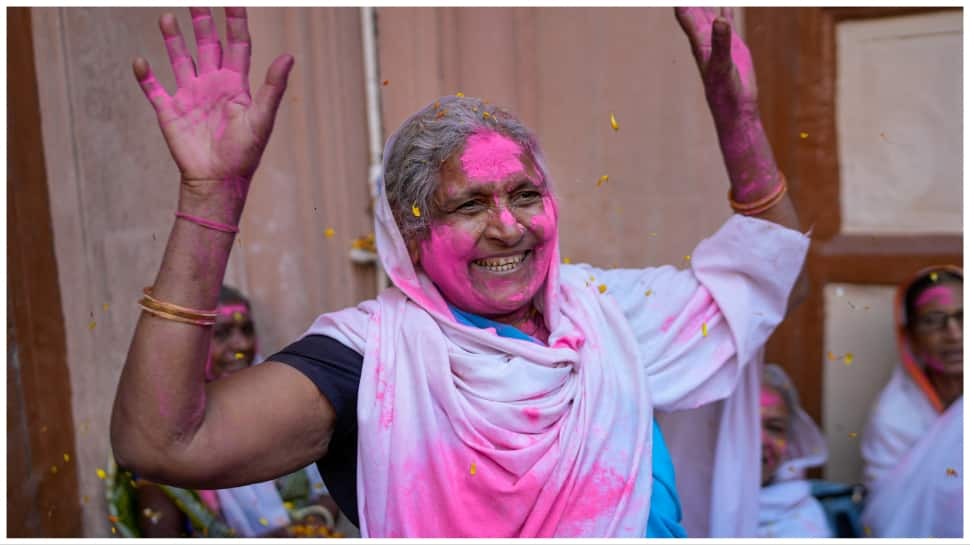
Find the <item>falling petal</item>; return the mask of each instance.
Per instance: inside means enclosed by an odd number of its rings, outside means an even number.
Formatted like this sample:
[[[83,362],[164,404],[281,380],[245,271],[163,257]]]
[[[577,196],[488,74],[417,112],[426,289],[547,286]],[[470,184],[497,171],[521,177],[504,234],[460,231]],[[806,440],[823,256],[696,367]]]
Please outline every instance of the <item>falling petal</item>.
[[[947,468],[946,470],[946,474],[949,476],[957,476],[957,473],[956,469],[952,468]]]
[[[461,98],[465,96],[462,92],[457,92],[456,95],[456,97]]]
[[[930,276],[931,281],[936,282],[937,282],[938,278],[938,273],[936,272],[931,272],[929,276]]]
[[[81,497],[81,500],[82,504],[86,504],[90,499],[89,496],[85,495]]]
[[[645,296],[649,296],[653,293],[652,289],[648,289],[647,291],[646,289]]]
[[[800,132],[799,136],[800,136],[801,139],[807,139],[809,135],[808,134],[807,132]]]
[[[836,361],[836,356],[830,351],[827,352],[827,357],[829,361]]]
[[[245,355],[241,352],[236,352],[234,355],[235,359],[240,360],[244,359]]]
[[[438,111],[435,117],[435,119],[439,119],[443,117],[447,114],[448,110],[447,109],[443,109]]]
[[[475,475],[476,473],[476,464],[473,462],[472,461],[470,468],[470,473],[471,475]]]
[[[421,217],[421,211],[419,207],[415,204],[413,204],[412,207],[412,214],[416,217]]]
[[[608,175],[603,174],[598,180],[596,184],[598,188],[599,187],[609,179]]]
[[[56,465],[52,465],[50,469],[50,471],[52,474],[56,474],[58,472],[58,468]]]
[[[689,262],[691,260],[691,256],[689,255],[685,255],[684,258],[685,261]]]
[[[109,521],[113,523],[117,523],[118,521],[118,517],[111,515],[109,515],[108,518]]]
[[[93,330],[96,326],[96,322],[93,320],[88,324],[89,330]]]
[[[117,531],[115,527],[113,526],[112,525],[111,530],[112,534],[116,534]]]
[[[613,130],[615,131],[619,129],[619,127],[613,112],[611,112],[610,115],[610,123]]]
[[[490,119],[491,115],[490,113],[486,111],[487,112],[483,112],[482,116],[484,120]]]
[[[65,462],[69,462],[70,461],[70,457],[69,453],[64,453],[63,455],[63,459]]]
[[[571,264],[571,259],[569,258],[563,258],[563,264]]]
[[[103,310],[106,311],[108,310],[109,306],[109,304],[108,303],[104,303],[103,306]]]
[[[702,323],[702,336],[705,337],[707,336],[707,332],[708,332],[706,323]]]
[[[850,437],[848,438],[855,438],[859,435],[858,434],[857,432],[849,432],[848,436]]]
[[[854,357],[852,353],[850,352],[849,352],[845,354],[844,359],[846,365],[850,365],[853,361]]]
[[[284,503],[284,507],[288,510],[292,510],[294,506],[293,502],[289,501],[285,501]]]
[[[871,536],[872,532],[870,527],[866,526],[864,526],[864,533],[867,537],[870,536]]]
[[[328,238],[329,238],[333,236],[335,232],[333,228],[327,228],[326,230],[325,228],[324,235]]]
[[[100,468],[97,468],[96,472],[99,478],[103,480],[106,479],[106,471]]]
[[[600,284],[598,287],[599,294],[600,293],[605,293],[607,290],[607,286],[604,284]]]
[[[258,520],[261,525],[264,526],[268,526],[268,524],[269,524],[267,519],[263,517],[260,517]]]
[[[386,79],[382,81],[383,85],[383,86],[387,86],[389,84],[389,80]]]

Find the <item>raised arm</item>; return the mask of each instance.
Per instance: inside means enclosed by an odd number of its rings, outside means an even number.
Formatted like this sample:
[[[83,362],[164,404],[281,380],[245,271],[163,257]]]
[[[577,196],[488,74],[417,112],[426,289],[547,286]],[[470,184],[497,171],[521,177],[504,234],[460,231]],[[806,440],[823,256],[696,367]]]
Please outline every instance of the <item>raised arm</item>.
[[[147,479],[187,487],[219,488],[268,479],[303,467],[324,455],[334,423],[333,409],[308,378],[285,364],[268,362],[206,385],[203,376],[212,332],[211,326],[180,322],[143,311],[139,318],[116,395],[111,424],[112,447],[119,463]],[[155,78],[147,61],[137,57],[133,64],[135,76],[155,110],[162,133],[180,172],[178,212],[151,295],[158,300],[192,309],[215,309],[234,236],[251,180],[268,141],[293,62],[291,55],[280,55],[272,64],[254,98],[249,91],[250,40],[245,8],[226,8],[227,44],[223,49],[209,9],[190,9],[198,47],[198,65],[191,57],[174,15],[165,13],[159,23],[178,86],[174,95],[169,95]]]
[[[759,202],[772,203],[783,181],[761,122],[757,101],[757,85],[753,63],[749,50],[739,35],[733,32],[733,8],[682,8],[675,8],[676,18],[687,36],[704,85],[705,93],[717,132],[721,151],[730,179],[730,198],[743,207],[751,206],[754,213],[747,214],[796,230],[800,229],[797,213],[787,191],[773,206],[757,206]],[[808,286],[803,270],[793,289],[789,304],[789,310],[805,296]]]

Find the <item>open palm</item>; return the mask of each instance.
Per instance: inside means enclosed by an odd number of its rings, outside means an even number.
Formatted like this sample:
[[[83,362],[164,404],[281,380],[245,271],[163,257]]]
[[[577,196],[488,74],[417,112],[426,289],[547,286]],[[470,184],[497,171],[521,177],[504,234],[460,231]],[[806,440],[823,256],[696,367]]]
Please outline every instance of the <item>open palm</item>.
[[[705,86],[705,91],[713,109],[716,103],[722,108],[745,110],[757,107],[757,87],[751,54],[746,45],[737,33],[732,30],[733,22],[733,8],[677,7],[675,11],[676,18],[688,38]]]
[[[164,14],[159,22],[176,80],[177,90],[171,97],[154,76],[148,63],[142,57],[135,60],[134,73],[146,95],[155,108],[161,130],[185,182],[239,179],[249,179],[255,171],[270,135],[293,61],[289,55],[279,56],[268,69],[266,79],[255,98],[251,97],[248,83],[251,46],[245,8],[226,8],[227,45],[225,56],[209,8],[191,8],[198,51],[198,68],[189,53],[176,20],[171,14]]]

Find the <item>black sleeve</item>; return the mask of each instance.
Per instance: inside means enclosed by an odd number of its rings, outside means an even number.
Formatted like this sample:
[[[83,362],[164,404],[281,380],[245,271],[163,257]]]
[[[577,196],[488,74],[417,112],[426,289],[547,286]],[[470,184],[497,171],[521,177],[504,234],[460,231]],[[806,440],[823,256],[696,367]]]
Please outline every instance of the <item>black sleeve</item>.
[[[359,525],[357,508],[356,487],[357,419],[356,408],[363,358],[360,354],[330,337],[319,335],[310,335],[286,347],[266,360],[288,364],[297,369],[309,378],[332,405],[336,414],[335,429],[326,455],[317,464],[329,492],[343,512],[355,525]]]

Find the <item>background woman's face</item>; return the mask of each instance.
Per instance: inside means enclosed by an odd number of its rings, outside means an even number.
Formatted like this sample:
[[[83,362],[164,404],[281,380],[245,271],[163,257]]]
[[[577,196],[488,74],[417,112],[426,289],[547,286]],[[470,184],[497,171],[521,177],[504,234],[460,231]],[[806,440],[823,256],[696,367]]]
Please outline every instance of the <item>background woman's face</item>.
[[[909,328],[913,352],[920,362],[932,369],[945,374],[962,374],[963,355],[962,340],[962,283],[950,282],[942,282],[925,289],[916,299],[915,311]]]
[[[766,385],[762,385],[760,394],[761,434],[762,447],[761,452],[761,481],[763,486],[769,482],[787,454],[788,439],[791,415],[782,395],[777,389]]]
[[[425,273],[433,280],[447,301],[463,310],[485,316],[498,316],[513,312],[530,303],[545,281],[557,241],[557,223],[555,203],[544,180],[540,176],[530,155],[514,141],[495,132],[486,131],[471,135],[462,151],[443,163],[439,184],[434,197],[439,214],[433,218],[429,237],[421,243],[416,257]]]
[[[255,355],[255,330],[249,309],[242,303],[232,303],[225,305],[220,304],[217,309],[217,315],[210,347],[210,358],[206,377],[210,380],[214,380],[248,367],[253,363]]]

